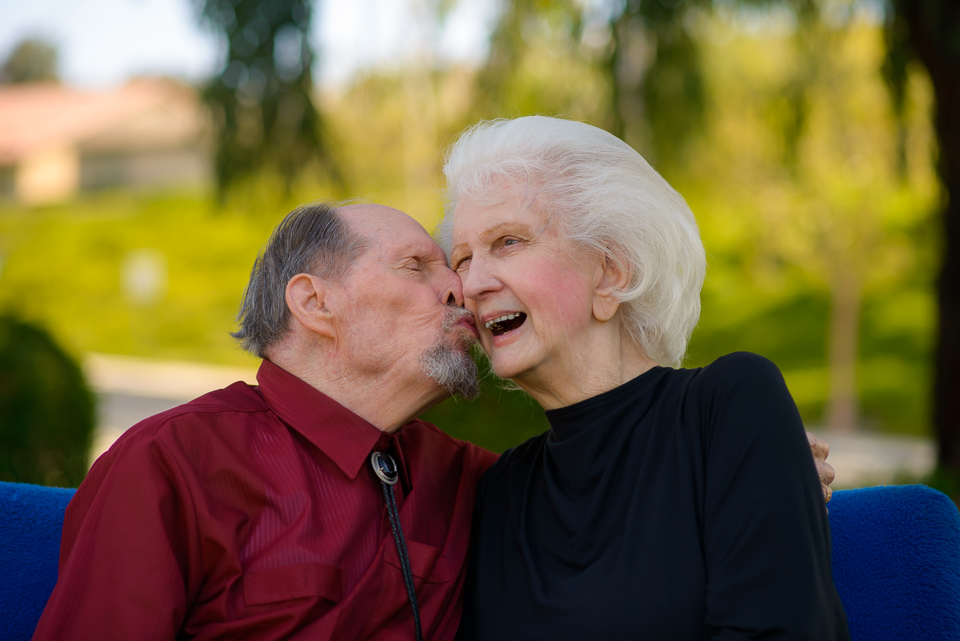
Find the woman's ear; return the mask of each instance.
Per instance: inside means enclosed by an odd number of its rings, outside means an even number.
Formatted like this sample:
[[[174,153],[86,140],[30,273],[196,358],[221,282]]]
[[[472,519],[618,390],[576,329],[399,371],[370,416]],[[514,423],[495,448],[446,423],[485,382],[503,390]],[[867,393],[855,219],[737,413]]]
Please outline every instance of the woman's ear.
[[[602,262],[598,269],[599,275],[594,295],[593,308],[593,316],[600,321],[608,321],[614,317],[621,303],[619,294],[630,285],[631,273],[620,265],[619,261],[614,260],[607,252],[601,258]]]
[[[335,338],[336,328],[335,320],[329,304],[329,286],[327,282],[320,278],[311,274],[301,273],[291,278],[287,285],[285,292],[286,303],[295,319],[306,329],[316,334],[329,338]]]

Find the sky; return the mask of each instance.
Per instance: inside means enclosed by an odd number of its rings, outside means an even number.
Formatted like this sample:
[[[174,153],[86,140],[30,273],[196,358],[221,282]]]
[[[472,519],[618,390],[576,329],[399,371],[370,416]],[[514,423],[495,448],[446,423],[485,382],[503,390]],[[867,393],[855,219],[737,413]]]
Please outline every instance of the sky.
[[[145,74],[168,74],[195,81],[211,76],[218,69],[223,56],[218,38],[197,20],[196,0],[0,0],[0,60],[4,60],[22,39],[35,36],[55,45],[59,53],[59,72],[64,83],[87,88],[105,88],[119,84],[131,76]],[[428,0],[316,0],[311,40],[321,52],[320,67],[314,71],[321,84],[335,86],[345,83],[357,71],[371,67],[396,65],[418,54],[418,44],[430,39],[417,15]],[[494,0],[459,0],[436,46],[437,55],[449,61],[479,61],[485,55],[486,37],[494,17]]]

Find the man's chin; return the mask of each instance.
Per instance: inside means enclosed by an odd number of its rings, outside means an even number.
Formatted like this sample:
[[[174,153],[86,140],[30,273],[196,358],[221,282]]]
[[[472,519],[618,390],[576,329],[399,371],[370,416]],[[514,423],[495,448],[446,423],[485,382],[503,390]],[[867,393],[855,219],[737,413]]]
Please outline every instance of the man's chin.
[[[452,344],[448,343],[436,345],[425,353],[421,360],[421,368],[424,373],[445,389],[449,394],[460,396],[467,400],[472,400],[478,396],[480,390],[478,369],[470,353],[468,342],[461,339]]]
[[[457,328],[453,330],[452,347],[457,350],[460,351],[469,356],[470,350],[475,346],[479,344],[478,338],[465,329]]]

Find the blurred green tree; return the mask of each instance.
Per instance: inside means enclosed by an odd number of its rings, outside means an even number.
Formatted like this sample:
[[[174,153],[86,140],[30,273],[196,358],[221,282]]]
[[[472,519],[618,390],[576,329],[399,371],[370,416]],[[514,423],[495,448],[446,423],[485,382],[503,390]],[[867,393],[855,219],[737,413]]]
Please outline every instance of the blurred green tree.
[[[0,480],[58,486],[77,486],[85,476],[87,468],[87,454],[95,420],[94,397],[89,390],[79,367],[56,343],[47,331],[9,316],[0,316]]]
[[[28,38],[20,42],[13,50],[0,69],[0,84],[11,83],[23,83],[47,81],[55,82],[59,80],[57,70],[57,52],[55,47],[41,40]]]
[[[220,73],[208,84],[203,95],[211,111],[217,134],[215,164],[221,202],[232,187],[265,171],[281,176],[288,195],[296,178],[309,171],[324,173],[336,183],[340,183],[340,174],[332,156],[321,113],[313,99],[312,67],[315,57],[309,38],[312,11],[311,0],[194,0],[206,20],[226,41],[226,59]]]
[[[877,72],[884,55],[879,27],[861,14],[830,16],[830,24],[809,25],[818,47],[805,46],[793,35],[754,34],[725,21],[714,22],[714,37],[703,50],[713,61],[705,75],[711,95],[711,125],[695,156],[686,163],[687,171],[708,178],[702,184],[709,194],[697,210],[710,255],[722,260],[741,261],[736,276],[761,288],[754,293],[771,303],[805,290],[822,299],[828,310],[816,324],[825,324],[822,345],[811,345],[823,363],[820,388],[825,407],[810,417],[834,430],[853,429],[877,419],[889,424],[888,406],[877,417],[877,385],[890,385],[899,375],[888,370],[881,381],[866,363],[873,358],[877,332],[864,327],[873,320],[862,311],[875,300],[893,301],[917,274],[929,273],[929,243],[910,236],[927,225],[937,189],[932,167],[923,158],[929,152],[932,132],[924,110],[929,104],[927,91],[917,91],[911,100],[910,115],[899,130],[889,108],[882,79]],[[798,74],[804,74],[803,126],[795,134],[785,135],[795,117],[785,93]],[[819,332],[810,326],[770,328],[785,341],[805,340]],[[911,166],[898,171],[896,156],[898,140],[909,141]],[[704,300],[730,294],[714,287],[715,271],[704,289]],[[804,367],[777,347],[788,368]],[[914,84],[925,88],[922,75],[912,74]],[[714,319],[704,316],[705,331],[711,331]],[[886,346],[886,357],[904,353]],[[730,226],[740,226],[740,234],[730,235]]]
[[[888,0],[886,4],[886,35],[888,55],[884,71],[890,85],[895,111],[901,115],[907,86],[907,69],[910,64],[920,63],[929,73],[934,95],[934,123],[939,145],[937,168],[945,193],[941,207],[943,230],[943,256],[938,281],[938,337],[935,354],[935,368],[933,426],[939,442],[938,464],[949,481],[953,496],[960,495],[960,4],[955,0]]]

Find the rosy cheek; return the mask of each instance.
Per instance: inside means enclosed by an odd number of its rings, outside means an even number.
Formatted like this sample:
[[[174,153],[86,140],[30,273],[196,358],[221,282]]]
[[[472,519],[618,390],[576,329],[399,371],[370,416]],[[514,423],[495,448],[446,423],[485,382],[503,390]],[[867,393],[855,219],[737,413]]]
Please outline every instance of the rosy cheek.
[[[563,265],[555,264],[530,281],[532,285],[531,311],[539,317],[534,321],[543,328],[558,333],[565,333],[581,326],[588,321],[592,312],[591,297],[587,283],[580,273]]]

